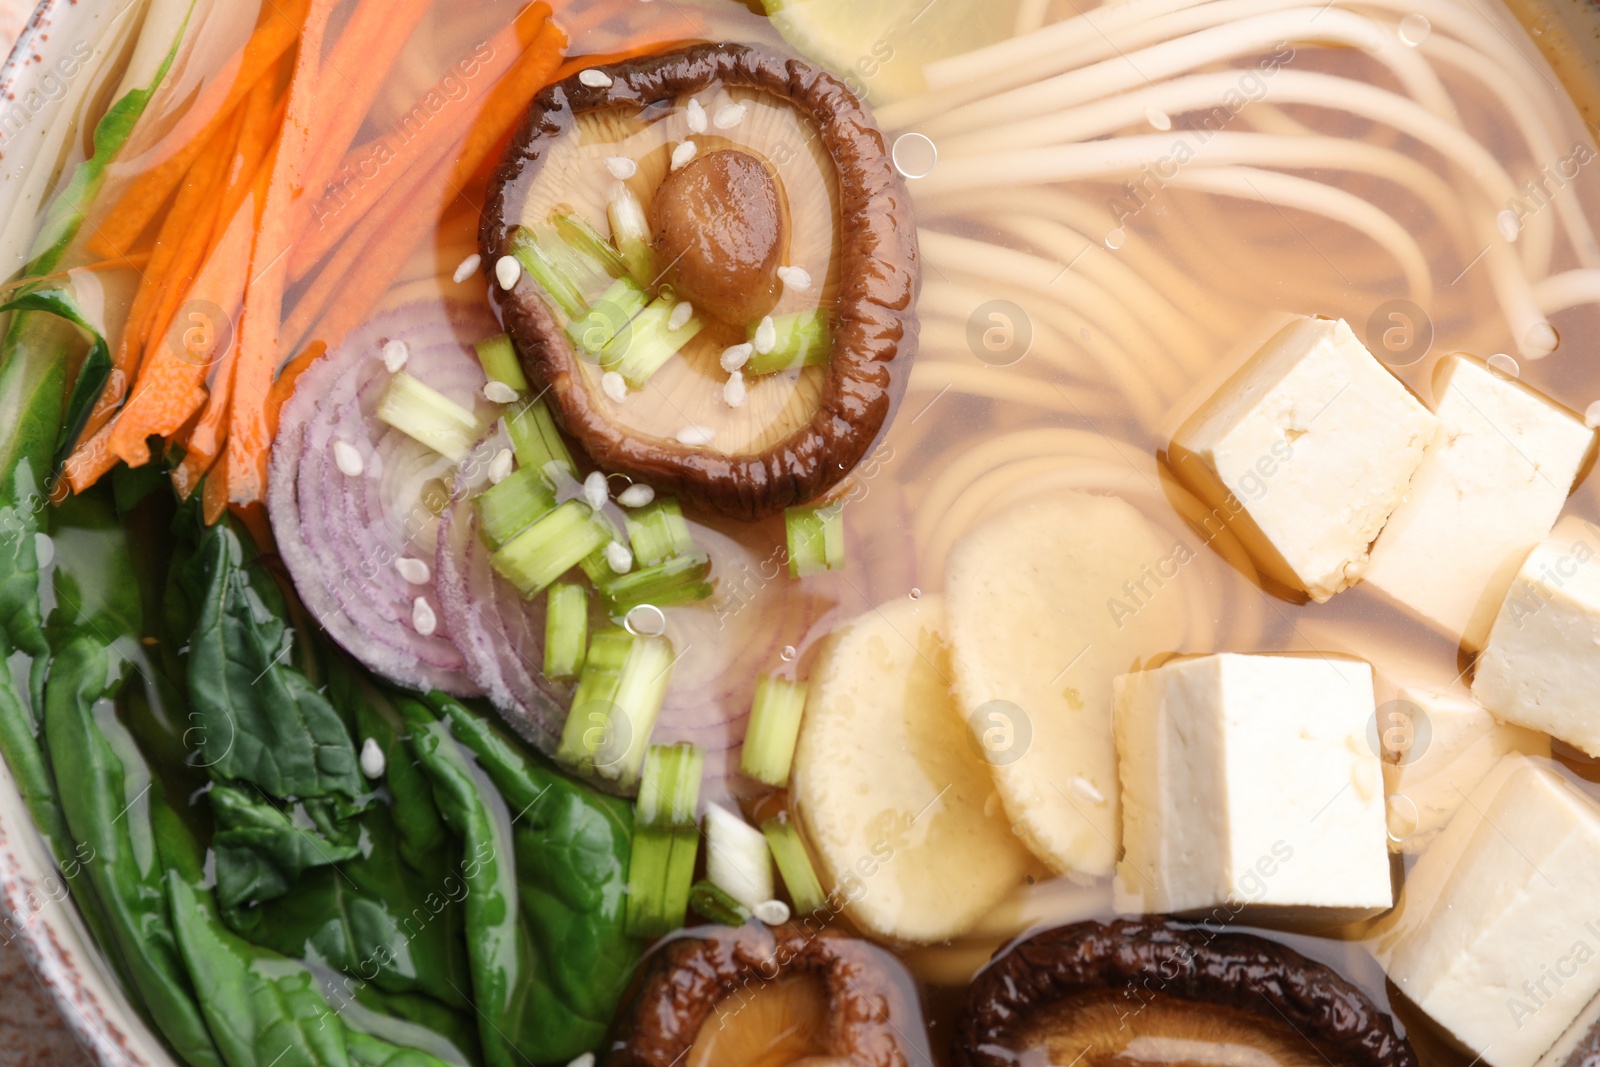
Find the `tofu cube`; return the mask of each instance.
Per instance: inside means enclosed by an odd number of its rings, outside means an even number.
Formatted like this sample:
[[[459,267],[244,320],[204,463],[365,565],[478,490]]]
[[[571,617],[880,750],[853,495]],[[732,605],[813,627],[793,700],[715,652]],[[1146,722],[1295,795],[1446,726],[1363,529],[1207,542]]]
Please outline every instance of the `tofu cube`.
[[[1582,418],[1528,387],[1500,375],[1472,356],[1451,356],[1435,372],[1435,409],[1445,431],[1440,444],[1430,450],[1413,479],[1408,498],[1393,514],[1372,550],[1364,581],[1471,651],[1480,649],[1522,556],[1550,532],[1591,449],[1594,437]]]
[[[1600,709],[1595,704],[1600,684],[1600,529],[1581,519],[1568,516],[1523,562],[1495,618],[1488,642],[1475,667],[1472,692],[1483,705],[1503,720],[1547,733],[1600,758]]]
[[[1408,874],[1399,907],[1380,933],[1376,953],[1390,979],[1419,1007],[1491,1067],[1532,1067],[1600,990],[1600,922],[1595,915],[1592,892],[1600,883],[1600,807],[1550,770],[1519,754],[1505,757],[1478,786]]]
[[[1282,330],[1178,429],[1170,453],[1174,472],[1214,508],[1213,519],[1241,536],[1259,566],[1278,581],[1323,602],[1359,579],[1366,565],[1369,547],[1399,503],[1437,430],[1437,420],[1358,340],[1344,321],[1304,317]]]
[[[1114,683],[1114,726],[1122,793],[1124,856],[1117,869],[1114,896],[1121,912],[1202,913],[1226,906],[1231,915],[1247,908],[1257,921],[1311,918],[1332,923],[1368,916],[1391,906],[1392,894],[1379,754],[1366,738],[1374,707],[1371,667],[1356,660],[1273,655],[1216,654],[1121,676]]]
[[[1445,686],[1400,685],[1393,702],[1379,705],[1377,725],[1384,762],[1390,849],[1411,854],[1420,853],[1437,835],[1475,787],[1505,755],[1515,752],[1548,758],[1552,752],[1547,734],[1498,721],[1460,684]]]

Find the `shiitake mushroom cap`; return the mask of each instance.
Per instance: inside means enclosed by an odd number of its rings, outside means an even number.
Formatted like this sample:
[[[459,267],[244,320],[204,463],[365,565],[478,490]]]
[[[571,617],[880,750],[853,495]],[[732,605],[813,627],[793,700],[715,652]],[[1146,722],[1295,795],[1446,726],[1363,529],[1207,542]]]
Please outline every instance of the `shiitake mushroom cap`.
[[[1293,1034],[1312,1044],[1312,1062],[1326,1061],[1345,1067],[1417,1067],[1415,1055],[1391,1022],[1363,992],[1324,965],[1308,959],[1280,944],[1247,934],[1220,933],[1157,919],[1080,923],[1042,932],[1003,950],[969,987],[957,1027],[953,1061],[956,1067],[1016,1067],[1022,1044],[1043,1018],[1073,1004],[1114,996],[1122,1000],[1125,1025],[1137,1028],[1142,1007],[1161,999],[1212,1009],[1233,1018],[1259,1018],[1263,1031]]]
[[[668,54],[595,67],[609,77],[609,86],[585,85],[575,75],[540,92],[493,179],[479,245],[489,266],[508,252],[519,205],[537,179],[550,146],[571,130],[580,115],[605,109],[641,109],[720,85],[764,92],[786,101],[815,126],[821,144],[838,169],[841,289],[832,312],[833,340],[816,411],[806,425],[758,452],[730,453],[630,431],[609,419],[604,401],[585,388],[577,354],[527,275],[500,297],[503,319],[532,381],[548,389],[556,417],[602,469],[628,475],[704,508],[741,519],[757,519],[827,494],[870,452],[891,419],[907,384],[917,341],[915,309],[921,270],[910,198],[868,110],[838,79],[797,59],[741,44],[699,45]]]

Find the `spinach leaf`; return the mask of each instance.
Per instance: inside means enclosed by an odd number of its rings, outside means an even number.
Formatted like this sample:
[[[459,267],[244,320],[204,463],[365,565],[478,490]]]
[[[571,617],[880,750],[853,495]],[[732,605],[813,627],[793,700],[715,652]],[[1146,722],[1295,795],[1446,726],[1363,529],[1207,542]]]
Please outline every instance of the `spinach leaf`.
[[[63,464],[84,427],[113,370],[111,354],[103,333],[85,317],[71,293],[64,289],[46,289],[26,293],[0,307],[0,312],[19,311],[35,311],[50,314],[73,324],[88,335],[90,344],[89,351],[79,368],[56,445],[56,461]]]
[[[285,811],[253,790],[217,781],[209,794],[217,829],[211,844],[215,854],[218,901],[225,914],[239,906],[275,900],[291,890],[304,872],[361,855],[360,829],[346,811],[342,817],[328,818],[325,806],[312,801],[293,804]]]
[[[279,799],[319,797],[338,793],[354,799],[365,791],[352,742],[336,709],[289,660],[294,645],[281,596],[269,575],[248,558],[240,534],[226,521],[204,530],[193,562],[206,575],[189,650],[189,694],[201,737],[202,755],[214,774],[247,781]]]
[[[430,1054],[414,1048],[403,1047],[388,1043],[376,1037],[347,1029],[346,1044],[351,1063],[357,1067],[446,1067],[445,1062]]]
[[[445,1060],[465,1067],[482,1063],[476,1017],[472,1009],[455,1010],[425,995],[387,993],[369,984],[360,984],[338,1006],[348,1025],[393,1043],[423,1048]],[[352,980],[346,979],[348,989]]]

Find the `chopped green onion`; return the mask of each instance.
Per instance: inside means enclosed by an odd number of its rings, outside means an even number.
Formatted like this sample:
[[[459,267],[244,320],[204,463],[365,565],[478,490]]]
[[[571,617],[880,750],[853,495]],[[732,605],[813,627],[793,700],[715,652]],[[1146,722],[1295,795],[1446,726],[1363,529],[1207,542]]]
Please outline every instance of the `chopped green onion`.
[[[646,826],[668,826],[693,829],[698,825],[697,808],[705,758],[704,749],[684,741],[670,745],[651,745],[646,752],[635,816],[635,824]]]
[[[597,356],[645,309],[650,299],[648,294],[628,276],[613,283],[600,298],[593,303],[584,315],[571,321],[566,329],[569,338],[583,352]]]
[[[789,568],[792,577],[801,578],[842,567],[845,555],[842,502],[822,506],[790,508],[785,511]]]
[[[711,566],[709,556],[696,552],[674,558],[656,566],[635,570],[625,575],[614,575],[597,583],[610,613],[614,616],[625,615],[634,608],[648,604],[660,608],[710,599],[715,589],[707,579]]]
[[[765,821],[761,828],[797,914],[809,914],[825,906],[826,897],[801,839],[794,825],[784,815]]]
[[[529,387],[510,336],[503,333],[478,341],[474,346],[481,364],[490,380],[503,383],[520,393],[526,393]]]
[[[704,320],[694,316],[676,330],[670,329],[669,322],[676,300],[663,294],[637,315],[626,329],[617,334],[600,354],[600,364],[608,370],[615,370],[634,388],[642,388],[656,372],[704,328]]]
[[[671,643],[660,637],[635,636],[615,627],[594,634],[558,750],[558,758],[578,768],[629,784],[637,777],[655,722],[664,701],[674,659]]]
[[[744,774],[767,785],[783,788],[788,781],[807,693],[805,684],[769,675],[762,675],[758,682],[741,755],[740,768]]]
[[[379,404],[377,418],[458,464],[466,459],[485,429],[474,413],[406,372],[402,371],[394,374]]]
[[[490,487],[475,499],[474,504],[478,511],[481,536],[491,550],[500,549],[536,521],[555,509],[557,503],[555,494],[538,470],[522,467],[498,485]]]
[[[627,533],[636,559],[640,566],[651,567],[683,554],[693,552],[695,547],[691,532],[677,501],[671,498],[662,498],[645,507],[636,509],[626,514]]]
[[[750,910],[719,887],[707,881],[693,883],[689,897],[689,907],[708,922],[731,926],[741,926],[750,918]]]
[[[588,593],[581,584],[559,582],[551,586],[547,594],[546,635],[544,657],[544,672],[547,677],[562,679],[578,677],[584,664],[588,639]]]
[[[642,204],[626,184],[618,182],[609,198],[607,211],[613,239],[632,277],[642,286],[649,286],[655,279],[654,256],[650,241],[649,226]]]
[[[569,210],[558,209],[552,215],[556,232],[569,247],[603,265],[607,273],[614,278],[620,278],[628,274],[629,269],[623,258],[608,240],[602,236],[586,221]]]
[[[645,938],[661,937],[681,927],[688,908],[700,835],[695,829],[642,827],[635,829],[630,860],[626,928],[630,936]]]
[[[772,320],[776,335],[776,345],[767,353],[755,352],[742,370],[749,375],[761,375],[808,366],[824,364],[827,360],[830,346],[828,313],[821,308],[810,311],[776,316]],[[747,338],[753,341],[757,327],[751,326]]]
[[[539,593],[608,539],[608,532],[593,520],[593,514],[587,506],[577,501],[568,501],[538,520],[491,555],[492,565],[526,597],[531,598]]]
[[[703,822],[707,845],[706,870],[707,878],[743,905],[751,909],[773,898],[775,892],[770,854],[765,837],[736,814],[716,804],[709,804]]]
[[[543,240],[531,228],[520,226],[513,229],[510,238],[510,252],[538,285],[550,302],[570,319],[579,319],[587,311],[587,299],[581,283],[571,277],[564,262],[566,257],[558,255],[555,246],[561,242]]]
[[[507,414],[504,421],[519,467],[545,473],[546,481],[555,484],[546,471],[550,463],[560,464],[568,476],[575,476],[575,464],[556,426],[552,413],[542,399],[534,399]]]

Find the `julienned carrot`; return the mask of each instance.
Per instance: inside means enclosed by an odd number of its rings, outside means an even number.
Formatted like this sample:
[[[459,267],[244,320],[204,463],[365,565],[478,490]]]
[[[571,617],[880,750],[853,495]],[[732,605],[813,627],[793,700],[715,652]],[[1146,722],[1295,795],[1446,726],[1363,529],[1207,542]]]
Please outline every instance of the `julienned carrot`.
[[[289,270],[293,280],[300,281],[377,205],[386,199],[397,185],[413,180],[417,171],[426,171],[459,140],[464,122],[475,122],[472,111],[492,108],[498,85],[487,98],[475,93],[459,99],[442,80],[425,92],[411,112],[431,117],[416,131],[392,130],[354,148],[317,188],[333,183],[316,200],[307,200],[299,219],[301,227]],[[549,5],[539,2],[528,5],[490,41],[486,59],[473,58],[475,79],[485,84],[512,80],[522,69],[539,78],[536,89],[549,74],[543,69],[542,50],[548,48]],[[437,112],[427,101],[446,101]],[[522,77],[518,83],[531,83],[534,77]],[[454,67],[444,78],[455,79]],[[532,89],[522,96],[523,108]]]
[[[291,250],[295,195],[304,188],[307,168],[318,131],[309,125],[316,113],[318,91],[334,91],[334,86],[323,75],[322,48],[328,20],[338,0],[312,0],[290,85],[289,101],[264,203],[240,325],[228,429],[227,500],[246,507],[264,500],[270,438],[266,423],[265,402],[278,365],[277,357],[283,298],[288,276],[288,255]]]
[[[225,454],[217,460],[204,481],[204,489],[202,497],[202,510],[206,524],[214,524],[227,511],[229,484],[229,457]]]
[[[267,402],[267,419],[271,436],[275,438],[283,405],[292,397],[299,377],[326,353],[328,345],[319,341],[310,345],[298,356],[285,365],[272,385]]]
[[[279,62],[299,36],[309,0],[278,0],[264,5],[257,27],[245,44],[209,81],[185,117],[164,139],[184,145],[178,152],[133,178],[116,203],[99,222],[89,246],[108,256],[126,250],[143,233],[193,166],[216,129],[262,79],[274,77]]]

